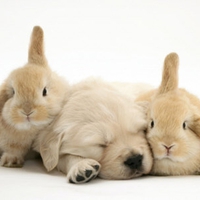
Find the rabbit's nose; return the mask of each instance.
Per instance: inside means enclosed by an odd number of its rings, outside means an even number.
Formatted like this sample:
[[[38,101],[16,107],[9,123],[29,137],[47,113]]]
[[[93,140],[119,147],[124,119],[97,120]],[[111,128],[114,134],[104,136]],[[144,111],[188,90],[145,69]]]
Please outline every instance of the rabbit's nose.
[[[135,155],[134,155],[128,158],[124,163],[125,165],[132,169],[139,169],[142,165],[143,156],[139,154]]]
[[[170,150],[176,145],[164,145],[163,143],[163,146],[166,150],[167,151],[167,155],[171,154],[170,153]]]
[[[163,144],[164,147],[168,150],[169,150],[173,147],[175,146],[173,145],[168,146]]]
[[[35,112],[33,111],[32,111],[28,113],[22,111],[21,113],[25,116],[28,121],[32,120],[31,119],[31,115]]]
[[[28,117],[35,112],[33,111],[32,111],[28,113],[26,112],[22,112],[22,114]]]

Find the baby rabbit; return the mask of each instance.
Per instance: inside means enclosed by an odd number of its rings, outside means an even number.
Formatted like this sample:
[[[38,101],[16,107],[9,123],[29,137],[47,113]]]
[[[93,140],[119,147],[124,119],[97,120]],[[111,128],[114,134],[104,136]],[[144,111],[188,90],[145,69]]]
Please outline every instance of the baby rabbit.
[[[33,28],[28,57],[28,62],[25,66],[12,71],[11,73],[2,85],[0,89],[0,150],[2,154],[1,161],[1,166],[12,167],[22,167],[24,160],[24,158],[31,146],[34,139],[40,130],[50,125],[54,118],[60,111],[64,104],[64,100],[69,91],[69,87],[67,82],[63,78],[59,77],[56,73],[52,72],[48,65],[47,61],[44,54],[43,43],[43,31],[38,25]]]
[[[165,58],[164,67],[161,84],[159,88],[139,97],[138,100],[147,100],[151,102],[148,113],[149,125],[147,133],[147,137],[152,149],[154,157],[154,164],[151,173],[155,175],[190,175],[199,173],[200,165],[200,102],[198,98],[185,90],[178,88],[178,67],[179,59],[177,53],[171,53]]]

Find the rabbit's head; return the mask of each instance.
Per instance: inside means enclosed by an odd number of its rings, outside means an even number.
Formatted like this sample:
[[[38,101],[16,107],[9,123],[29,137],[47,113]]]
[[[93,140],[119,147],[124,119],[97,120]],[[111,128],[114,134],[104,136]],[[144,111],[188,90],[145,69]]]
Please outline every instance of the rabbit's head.
[[[63,78],[59,77],[56,73],[52,72],[48,64],[44,53],[43,30],[38,26],[34,26],[33,30],[29,50],[28,59],[28,63],[24,66],[13,71],[11,73],[5,81],[1,87],[0,96],[0,109],[2,113],[2,117],[5,123],[10,126],[20,130],[28,130],[31,128],[35,128],[39,129],[49,124],[59,112],[63,105],[65,97],[68,91],[68,85]]]

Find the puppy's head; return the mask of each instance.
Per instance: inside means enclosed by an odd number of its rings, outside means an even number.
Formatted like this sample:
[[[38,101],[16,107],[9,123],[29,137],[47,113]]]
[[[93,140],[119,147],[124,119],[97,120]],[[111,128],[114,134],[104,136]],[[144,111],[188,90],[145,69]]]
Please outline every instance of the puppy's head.
[[[152,157],[150,149],[148,144],[146,140],[145,134],[146,124],[145,115],[143,111],[141,113],[141,107],[135,107],[134,110],[128,113],[121,118],[118,124],[112,124],[114,136],[112,140],[105,148],[103,156],[100,162],[102,167],[99,176],[105,179],[129,179],[141,176],[141,175],[149,173],[151,169],[152,165]]]

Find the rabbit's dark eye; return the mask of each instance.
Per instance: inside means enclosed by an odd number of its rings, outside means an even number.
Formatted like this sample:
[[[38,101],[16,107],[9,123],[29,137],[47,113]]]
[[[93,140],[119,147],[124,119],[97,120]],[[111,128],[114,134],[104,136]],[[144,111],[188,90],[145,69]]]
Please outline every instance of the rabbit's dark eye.
[[[154,121],[152,120],[150,124],[150,127],[153,128],[154,126]]]
[[[43,96],[47,96],[47,91],[46,86],[43,90]]]
[[[15,91],[13,87],[11,87],[9,93],[11,98],[12,97],[15,95]]]
[[[183,129],[186,130],[187,126],[186,122],[184,122],[183,125]]]

